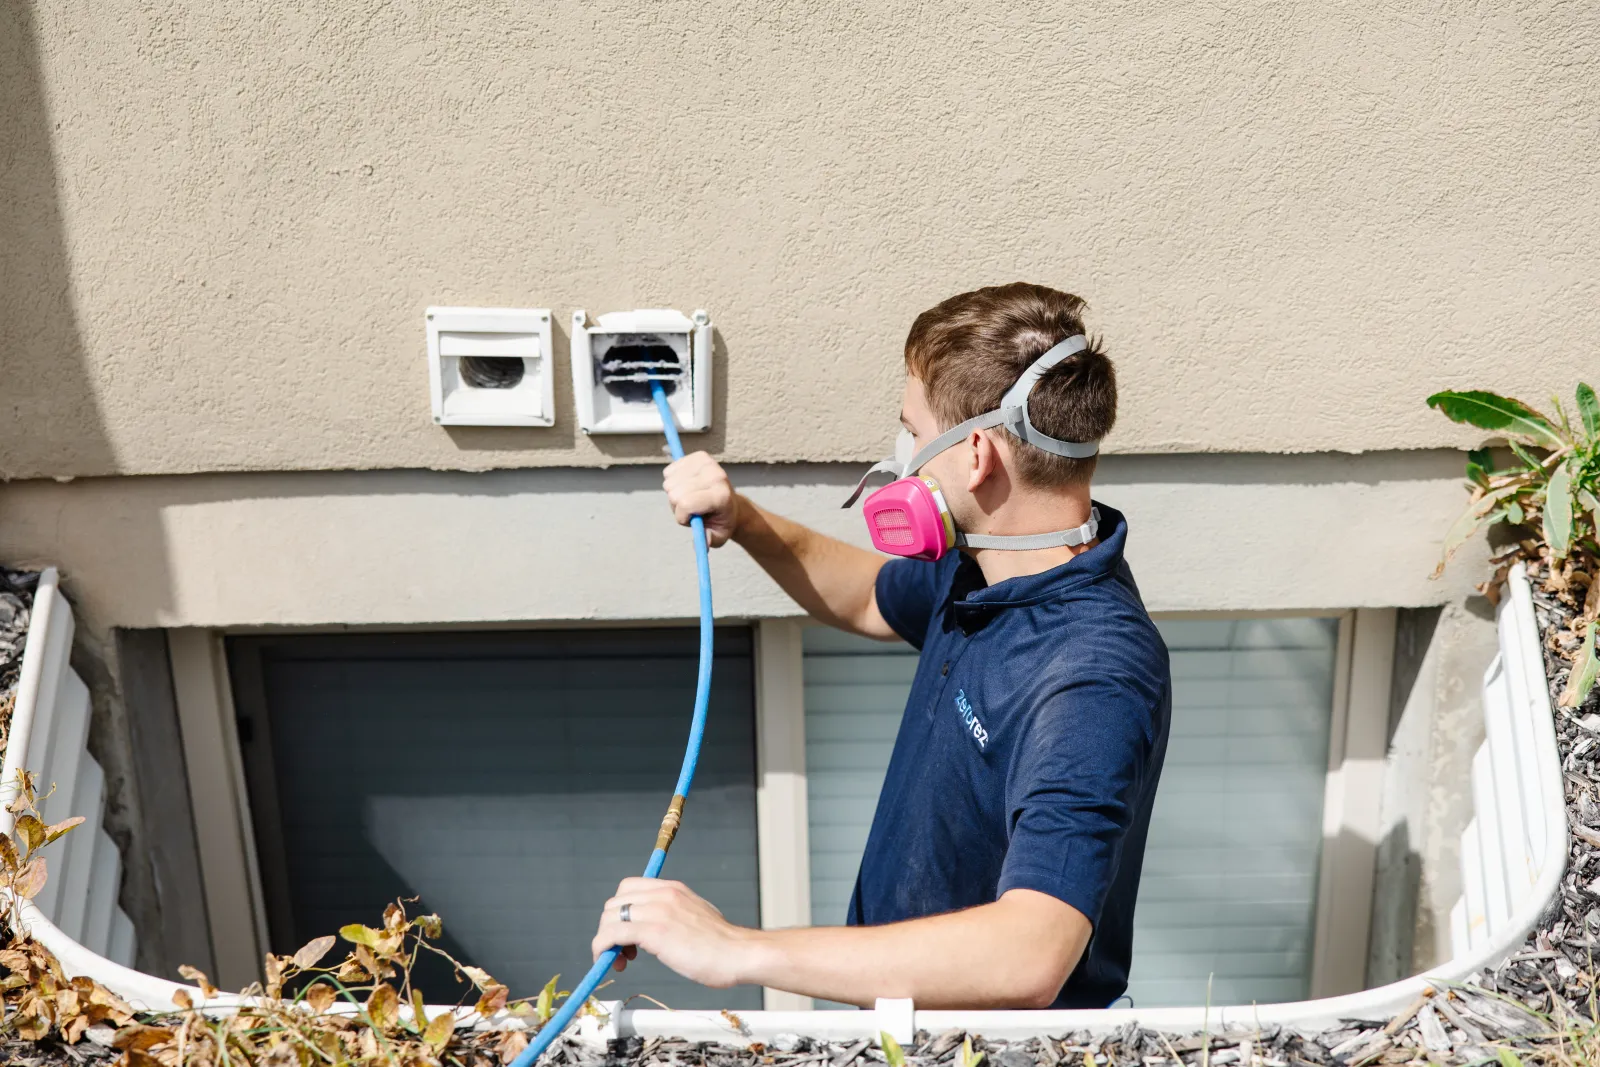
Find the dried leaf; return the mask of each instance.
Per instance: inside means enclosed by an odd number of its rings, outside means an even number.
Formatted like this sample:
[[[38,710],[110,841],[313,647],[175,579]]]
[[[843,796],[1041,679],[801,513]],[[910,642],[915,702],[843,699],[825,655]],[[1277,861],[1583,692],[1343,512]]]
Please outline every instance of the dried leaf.
[[[44,830],[45,838],[44,843],[48,844],[58,839],[77,826],[85,822],[85,818],[81,816],[75,816],[49,826]]]
[[[469,965],[461,965],[460,970],[481,990],[492,984],[496,984],[487,971],[481,968]]]
[[[413,924],[418,928],[422,936],[429,939],[437,939],[442,936],[442,919],[436,913],[420,916],[413,920]]]
[[[30,899],[43,889],[47,879],[47,866],[45,857],[39,855],[28,862],[17,876],[14,889],[23,896]]]
[[[304,997],[305,1002],[317,1013],[324,1013],[333,1005],[338,995],[334,987],[326,982],[317,982],[305,990]]]
[[[77,1015],[61,1027],[62,1037],[69,1044],[76,1044],[83,1036],[91,1024],[90,1018],[85,1015]]]
[[[507,1002],[509,990],[505,985],[491,984],[484,989],[482,995],[475,1005],[475,1009],[480,1015],[490,1016],[504,1008]]]
[[[113,1041],[113,1047],[122,1050],[147,1050],[176,1038],[176,1032],[170,1028],[134,1023],[118,1031]]]
[[[303,970],[316,966],[336,944],[337,938],[332,935],[325,935],[309,942],[297,951],[292,958],[293,966]]]
[[[15,842],[9,834],[0,834],[0,863],[5,870],[14,872],[20,868],[21,862]]]
[[[453,1013],[447,1010],[428,1022],[423,1033],[423,1039],[436,1053],[442,1050],[448,1043],[455,1026],[455,1021]]]
[[[395,971],[388,963],[381,960],[364,945],[357,945],[354,955],[364,969],[373,976],[381,979],[392,975]]]
[[[370,976],[370,972],[364,967],[354,953],[341,964],[336,973],[336,978],[346,985],[358,983]]]
[[[268,996],[275,999],[281,996],[284,974],[285,958],[268,953],[264,959],[264,969],[266,980],[266,992]]]
[[[496,1053],[500,1059],[502,1065],[509,1064],[513,1061],[526,1049],[529,1040],[526,1032],[520,1030],[506,1031],[496,1049]]]
[[[93,983],[88,999],[91,1006],[103,1008],[107,1017],[120,1016],[119,1025],[132,1018],[134,1011],[131,1005],[98,983]],[[204,982],[201,987],[206,988]],[[214,988],[210,991],[215,992]]]
[[[187,991],[180,989],[173,994],[171,999],[176,1006],[185,1011],[189,1011],[193,1009],[194,1003],[192,998]]]
[[[180,976],[197,984],[201,991],[203,996],[209,999],[217,994],[218,990],[211,982],[204,972],[186,964],[177,968]]]
[[[48,1019],[35,1015],[18,1013],[11,1021],[11,1028],[17,1035],[25,1040],[36,1041],[43,1039],[49,1033],[50,1025]]]
[[[18,838],[22,844],[24,853],[30,852],[42,846],[45,842],[46,829],[44,825],[38,818],[31,814],[22,814],[16,819],[14,828]]]
[[[386,983],[379,983],[368,998],[366,1005],[366,1012],[373,1025],[382,1030],[391,1029],[399,1020],[399,997],[394,987]]]
[[[1476,494],[1461,514],[1447,531],[1444,539],[1442,557],[1433,575],[1436,579],[1443,573],[1446,565],[1457,549],[1467,541],[1488,518],[1494,507],[1506,498],[1524,489],[1524,485],[1518,483],[1504,486],[1486,493]]]
[[[402,931],[406,925],[405,912],[397,903],[390,903],[385,909],[383,916],[384,929],[390,933]]]

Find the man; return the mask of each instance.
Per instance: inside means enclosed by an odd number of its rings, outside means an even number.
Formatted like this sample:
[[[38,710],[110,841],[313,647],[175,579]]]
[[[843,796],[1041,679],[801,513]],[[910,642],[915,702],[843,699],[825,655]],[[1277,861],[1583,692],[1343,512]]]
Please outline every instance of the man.
[[[605,906],[593,949],[625,945],[618,970],[642,948],[684,976],[713,987],[752,983],[864,1006],[881,997],[911,997],[922,1008],[1106,1007],[1124,992],[1130,962],[1133,912],[1148,825],[1167,740],[1170,711],[1169,658],[1122,557],[1128,531],[1122,514],[1090,500],[1097,444],[1115,420],[1116,388],[1112,362],[1084,336],[1079,297],[1020,282],[954,296],[916,318],[907,340],[902,422],[913,450],[873,468],[903,475],[864,504],[875,545],[904,558],[889,560],[773,515],[734,491],[723,468],[702,452],[668,466],[664,485],[678,521],[703,515],[712,546],[735,540],[813,617],[856,634],[911,642],[921,653],[844,927],[766,930],[736,927],[682,883],[629,878]]]

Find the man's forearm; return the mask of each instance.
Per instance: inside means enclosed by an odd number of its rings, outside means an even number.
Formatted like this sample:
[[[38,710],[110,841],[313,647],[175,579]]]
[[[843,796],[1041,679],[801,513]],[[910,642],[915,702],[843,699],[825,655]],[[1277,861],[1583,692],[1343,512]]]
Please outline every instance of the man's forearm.
[[[1046,1007],[1054,1000],[1087,945],[1091,925],[1079,912],[1052,897],[1015,889],[996,902],[958,912],[876,927],[831,927],[750,931],[740,981],[869,1007],[878,997],[908,997],[924,1008],[1007,1008]]]
[[[887,560],[876,554],[828,536],[767,511],[740,494],[737,498],[738,520],[732,536],[807,613],[825,623],[873,637],[884,638],[894,636],[875,606],[875,576]]]

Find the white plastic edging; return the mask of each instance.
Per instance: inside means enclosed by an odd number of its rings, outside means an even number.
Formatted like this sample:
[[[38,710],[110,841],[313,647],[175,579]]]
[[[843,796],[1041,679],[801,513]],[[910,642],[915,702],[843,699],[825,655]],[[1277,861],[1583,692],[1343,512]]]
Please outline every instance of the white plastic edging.
[[[783,1034],[831,1040],[874,1038],[881,1029],[904,1042],[918,1029],[937,1033],[952,1027],[1007,1040],[1084,1030],[1102,1034],[1132,1023],[1169,1032],[1192,1033],[1206,1027],[1288,1025],[1311,1031],[1333,1027],[1347,1019],[1388,1019],[1407,1007],[1431,985],[1460,981],[1505,959],[1520,947],[1559,888],[1567,857],[1566,811],[1553,720],[1527,578],[1520,567],[1511,573],[1498,621],[1500,652],[1484,676],[1487,758],[1474,759],[1474,802],[1481,806],[1463,838],[1479,845],[1473,874],[1503,879],[1505,919],[1481,910],[1482,901],[1463,901],[1451,915],[1459,949],[1451,960],[1426,973],[1381,987],[1336,997],[1280,1004],[1086,1010],[918,1011],[906,1000],[881,1000],[874,1011],[753,1011],[736,1013],[627,1008],[604,1002],[605,1019],[581,1019],[573,1035],[588,1042],[620,1037],[678,1037],[696,1041],[771,1042]],[[68,975],[89,975],[139,1008],[165,1010],[180,989],[200,1005],[200,990],[164,980],[112,962],[69,937],[29,902],[22,902],[23,923],[58,958]],[[43,664],[48,646],[64,628],[70,646],[70,609],[58,595],[54,570],[40,580],[5,767],[7,782],[15,781],[14,752],[32,752],[42,694],[49,684]],[[505,1014],[480,1023],[461,1008],[457,1017],[484,1027],[521,1028],[524,1023]],[[1494,820],[1497,854],[1484,854],[1480,832],[1484,815]],[[225,1012],[240,1000],[226,994],[204,1004]],[[0,825],[9,830],[10,816],[0,815]]]
[[[49,920],[76,945],[124,965],[132,963],[136,947],[134,927],[117,902],[121,874],[119,851],[103,828],[104,774],[86,748],[91,706],[88,688],[69,665],[75,624],[71,608],[60,594],[58,573],[52,567],[39,576],[11,723],[9,743],[0,770],[0,832],[10,832],[14,816],[2,809],[19,795],[18,772],[25,768],[36,773],[40,810],[47,823],[82,814],[86,822],[42,850],[48,876],[45,886],[28,908]]]

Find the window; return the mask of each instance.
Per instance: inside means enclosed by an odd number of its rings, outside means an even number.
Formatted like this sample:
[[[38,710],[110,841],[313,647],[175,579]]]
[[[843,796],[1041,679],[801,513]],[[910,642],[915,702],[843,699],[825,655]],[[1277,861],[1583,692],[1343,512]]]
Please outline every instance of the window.
[[[587,967],[597,909],[621,878],[642,871],[676,777],[694,692],[697,646],[695,630],[661,629],[230,638],[228,650],[273,951],[284,952],[350,922],[372,923],[395,897],[420,896],[417,907],[445,917],[445,948],[528,995],[559,972],[567,989]],[[676,841],[665,873],[689,882],[737,923],[758,924],[751,640],[748,629],[719,629],[709,726],[687,815],[694,830]],[[609,997],[646,993],[673,1007],[759,1007],[759,989],[707,990],[678,977],[653,960],[640,959],[607,991]],[[437,1003],[458,999],[446,968],[433,967],[423,974],[424,991]]]
[[[1208,976],[1212,1003],[1284,1002],[1308,997],[1338,628],[1333,618],[1157,621],[1171,653],[1175,703],[1169,746],[1153,816],[1136,914],[1134,957],[1129,993],[1137,1007],[1205,1003]]]
[[[1157,620],[1173,656],[1174,708],[1169,749],[1152,821],[1137,912],[1130,995],[1137,1006],[1204,1003],[1209,975],[1215,1004],[1297,1000],[1308,994],[1338,629],[1337,618],[1295,618]],[[811,626],[803,634],[810,881],[813,921],[830,924],[842,922],[916,662],[915,651]]]
[[[857,637],[829,628],[811,625],[803,633],[803,666],[811,909],[813,925],[840,925],[846,922],[848,906],[893,745],[917,663],[917,651],[902,643],[891,644]]]

